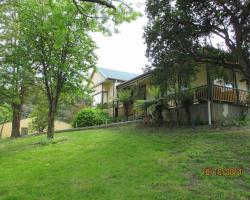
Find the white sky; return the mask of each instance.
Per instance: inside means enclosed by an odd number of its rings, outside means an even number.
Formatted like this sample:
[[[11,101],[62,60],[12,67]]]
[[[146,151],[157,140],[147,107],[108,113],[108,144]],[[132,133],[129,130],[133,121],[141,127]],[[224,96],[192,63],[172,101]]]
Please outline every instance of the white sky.
[[[130,23],[124,23],[118,27],[120,33],[115,34],[110,37],[106,37],[100,34],[94,34],[94,38],[99,48],[95,51],[98,57],[98,61],[97,66],[112,69],[130,72],[141,74],[143,69],[148,62],[146,56],[145,58],[146,46],[144,43],[143,34],[143,26],[145,26],[147,21],[146,16],[144,16]],[[136,9],[138,12],[138,10],[144,14],[144,8],[145,0],[126,0],[126,2],[131,2],[142,3],[141,7]]]

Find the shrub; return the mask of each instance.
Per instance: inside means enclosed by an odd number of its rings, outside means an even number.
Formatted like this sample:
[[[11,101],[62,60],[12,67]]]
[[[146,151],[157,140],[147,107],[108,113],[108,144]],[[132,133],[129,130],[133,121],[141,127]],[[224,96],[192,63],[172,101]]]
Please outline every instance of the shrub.
[[[107,113],[100,109],[88,108],[84,108],[76,114],[75,118],[74,118],[72,126],[76,128],[77,127],[82,127],[99,125],[107,123],[110,123],[111,119]]]
[[[30,115],[28,116],[33,119],[32,120],[29,124],[29,126],[31,130],[32,131],[40,133],[44,132],[45,128],[46,130],[48,119],[47,115],[48,111],[48,108],[46,104],[39,103],[38,105],[34,106],[34,107]]]
[[[119,116],[112,118],[112,122],[115,123],[119,122],[123,122],[127,121],[125,116]]]
[[[238,116],[232,119],[226,120],[225,120],[220,124],[223,126],[239,126],[237,127],[244,126],[249,126],[250,124],[250,117],[246,114],[241,115],[243,116]]]
[[[233,121],[233,125],[238,126],[245,126],[250,125],[250,118],[246,116],[242,116],[235,118]]]

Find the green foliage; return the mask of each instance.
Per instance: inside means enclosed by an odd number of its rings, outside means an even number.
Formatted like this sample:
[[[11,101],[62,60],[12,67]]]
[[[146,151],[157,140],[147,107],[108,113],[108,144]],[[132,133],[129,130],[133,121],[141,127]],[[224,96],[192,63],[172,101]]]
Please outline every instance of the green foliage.
[[[147,88],[149,95],[153,97],[155,100],[159,98],[160,96],[161,90],[160,92],[160,87],[158,86],[151,86]]]
[[[248,113],[244,113],[243,115],[230,119],[223,120],[221,123],[221,126],[235,126],[239,127],[244,126],[249,126],[250,124],[250,117],[246,114]]]
[[[8,121],[10,120],[12,116],[12,112],[11,107],[7,104],[6,103],[1,105],[0,106],[0,124],[4,122],[4,121]]]
[[[178,0],[174,1],[170,0],[161,0],[157,1],[151,0],[147,0],[146,5],[146,9],[148,20],[144,35],[147,46],[147,56],[152,63],[151,68],[155,67],[155,80],[163,86],[168,84],[175,69],[179,68],[179,73],[189,76],[194,73],[198,63],[207,63],[211,66],[221,66],[236,69],[242,72],[246,79],[250,80],[249,70],[250,68],[250,45],[249,41],[250,37],[250,30],[246,27],[250,27],[250,22],[249,1],[233,1],[229,0],[221,1],[213,0],[209,1],[191,0]],[[219,37],[223,44],[218,44],[213,38],[214,36]]]
[[[113,117],[112,119],[112,123],[125,122],[127,120],[126,117],[122,116],[116,116],[118,117]]]
[[[48,116],[49,114],[48,127],[48,137],[53,137],[54,120],[60,100],[64,98],[68,100],[72,99],[76,96],[86,96],[90,91],[88,87],[90,81],[89,70],[95,68],[97,58],[94,52],[96,45],[92,38],[92,32],[100,32],[110,34],[116,25],[126,21],[128,22],[137,18],[139,15],[122,2],[116,1],[114,6],[106,5],[115,2],[107,2],[103,4],[103,1],[83,1],[61,0],[55,1],[47,0],[43,1],[31,0],[24,0],[16,9],[18,16],[19,28],[23,39],[26,45],[29,49],[30,63],[34,63],[38,81],[44,84],[45,92],[47,96],[49,107]]]
[[[133,99],[132,94],[132,90],[130,89],[125,89],[118,91],[118,100],[123,103],[131,103],[129,102]]]
[[[31,130],[32,131],[40,133],[44,132],[45,129],[47,125],[48,121],[48,104],[46,100],[43,96],[38,96],[39,100],[38,99],[35,105],[34,105],[31,113],[29,117],[33,119],[29,125],[29,126]]]
[[[127,121],[128,120],[129,114],[129,107],[132,102],[134,97],[133,97],[132,93],[132,89],[123,89],[119,91],[118,92],[118,101],[122,103],[123,105],[124,110]]]
[[[85,108],[83,109],[77,113],[73,121],[72,125],[74,128],[92,126],[99,125],[103,124],[110,123],[111,120],[108,114],[104,111],[100,109],[90,108]]]
[[[102,103],[104,104],[101,103],[97,105],[96,108],[101,109],[106,109],[110,106],[109,105],[108,103]]]

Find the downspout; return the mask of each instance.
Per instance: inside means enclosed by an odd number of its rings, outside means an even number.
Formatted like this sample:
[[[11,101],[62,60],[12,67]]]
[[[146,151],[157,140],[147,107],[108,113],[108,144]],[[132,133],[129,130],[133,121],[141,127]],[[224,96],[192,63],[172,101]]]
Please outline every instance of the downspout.
[[[211,126],[212,124],[212,118],[211,103],[211,84],[210,75],[209,73],[207,63],[206,65],[207,80],[208,90],[208,125]]]

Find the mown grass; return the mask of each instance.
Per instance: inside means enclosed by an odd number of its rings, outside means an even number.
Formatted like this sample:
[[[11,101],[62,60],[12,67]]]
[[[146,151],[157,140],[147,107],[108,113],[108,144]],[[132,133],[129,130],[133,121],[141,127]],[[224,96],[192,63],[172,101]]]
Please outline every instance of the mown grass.
[[[137,127],[130,126],[111,129],[95,130],[57,134],[54,142],[48,142],[44,136],[36,136],[11,140],[0,140],[0,199],[15,199],[19,200],[26,199],[57,199],[83,199],[104,200],[155,199],[216,199],[220,200],[227,199],[250,199],[250,131],[217,132],[205,131],[195,131],[184,129],[175,130]],[[243,176],[204,176],[203,169],[207,167],[220,168],[243,168]]]

